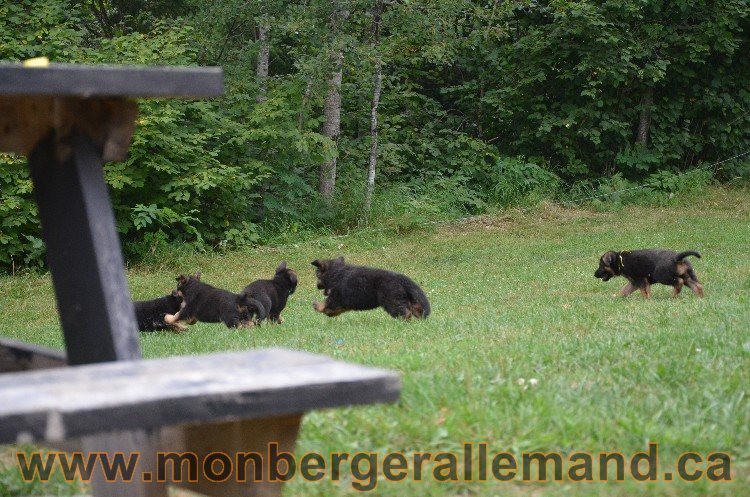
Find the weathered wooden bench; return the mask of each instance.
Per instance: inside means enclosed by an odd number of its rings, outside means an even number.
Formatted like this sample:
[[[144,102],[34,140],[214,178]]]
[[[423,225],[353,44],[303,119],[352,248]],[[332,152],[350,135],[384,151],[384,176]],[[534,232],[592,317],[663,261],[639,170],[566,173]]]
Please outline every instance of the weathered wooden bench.
[[[152,481],[157,451],[190,452],[197,454],[247,452],[266,453],[269,443],[278,442],[280,450],[292,451],[303,413],[312,409],[395,401],[399,397],[400,379],[392,372],[349,364],[316,355],[279,349],[149,360],[141,360],[137,329],[111,204],[102,169],[103,162],[125,158],[138,112],[133,97],[209,97],[222,94],[223,78],[220,68],[195,68],[53,65],[33,69],[16,64],[0,64],[0,150],[28,156],[67,353],[7,339],[0,340],[0,443],[33,443],[87,452],[140,452],[137,476],[130,482],[106,482],[98,472],[91,483],[96,496],[166,496],[166,484]],[[267,481],[241,483],[232,478],[217,484],[199,475],[197,481],[179,483],[197,492],[217,496],[278,496],[281,484]]]

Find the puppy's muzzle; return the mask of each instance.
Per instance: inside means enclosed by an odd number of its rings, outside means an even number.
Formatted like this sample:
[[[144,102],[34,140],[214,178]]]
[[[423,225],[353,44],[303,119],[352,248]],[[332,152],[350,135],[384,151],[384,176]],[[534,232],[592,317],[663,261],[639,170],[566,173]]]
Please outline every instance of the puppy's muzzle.
[[[595,277],[601,279],[605,282],[609,280],[613,276],[612,273],[603,268],[599,268],[594,274]]]

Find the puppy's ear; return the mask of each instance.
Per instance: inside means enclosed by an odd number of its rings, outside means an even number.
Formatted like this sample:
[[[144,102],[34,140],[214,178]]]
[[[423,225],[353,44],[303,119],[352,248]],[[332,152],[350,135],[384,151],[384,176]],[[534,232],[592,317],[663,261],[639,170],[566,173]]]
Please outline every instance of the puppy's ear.
[[[341,256],[337,258],[333,261],[337,264],[344,264],[344,258],[345,257]]]
[[[311,262],[312,265],[322,270],[326,269],[325,268],[325,261],[317,260],[315,260]]]
[[[606,266],[610,266],[611,267],[615,265],[617,259],[617,255],[615,251],[610,251],[605,253],[602,257],[602,261]]]
[[[286,261],[282,261],[276,270],[277,273],[285,271],[287,269],[287,265]]]
[[[200,281],[201,277],[201,273],[200,271],[196,273],[194,277],[196,280]]]

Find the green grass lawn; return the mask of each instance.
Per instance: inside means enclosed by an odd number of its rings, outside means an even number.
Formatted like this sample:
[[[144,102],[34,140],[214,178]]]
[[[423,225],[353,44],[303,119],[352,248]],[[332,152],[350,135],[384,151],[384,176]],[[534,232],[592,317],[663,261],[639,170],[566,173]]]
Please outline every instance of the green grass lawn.
[[[685,452],[729,452],[732,457],[733,482],[593,483],[393,483],[381,482],[372,495],[483,495],[750,496],[750,198],[747,191],[712,190],[704,197],[661,208],[631,207],[601,212],[547,206],[525,213],[508,214],[412,234],[363,233],[288,246],[180,259],[178,266],[129,270],[128,277],[134,298],[150,298],[168,293],[178,272],[203,271],[203,281],[237,291],[253,279],[270,276],[281,259],[299,271],[300,285],[284,313],[284,325],[232,331],[220,325],[197,324],[186,334],[157,333],[141,335],[146,358],[278,346],[325,354],[340,359],[400,371],[404,382],[399,404],[313,412],[305,418],[297,452],[377,451],[381,453],[452,450],[459,454],[463,442],[489,442],[491,452],[558,451],[617,451],[629,454],[646,449],[648,441],[658,442],[661,465],[671,468],[676,457]],[[344,254],[353,263],[384,267],[406,273],[422,285],[432,302],[433,315],[424,322],[399,322],[381,310],[345,314],[332,320],[312,311],[311,302],[320,298],[310,260]],[[625,281],[620,277],[605,284],[593,277],[599,255],[608,249],[648,248],[699,249],[704,258],[691,260],[705,287],[706,299],[700,300],[686,288],[679,299],[670,298],[670,287],[655,286],[653,299],[646,300],[636,293],[626,299],[612,298]],[[1,335],[55,347],[62,347],[49,276],[0,278]],[[322,496],[355,494],[350,481],[306,483],[296,479],[287,487],[285,495]]]

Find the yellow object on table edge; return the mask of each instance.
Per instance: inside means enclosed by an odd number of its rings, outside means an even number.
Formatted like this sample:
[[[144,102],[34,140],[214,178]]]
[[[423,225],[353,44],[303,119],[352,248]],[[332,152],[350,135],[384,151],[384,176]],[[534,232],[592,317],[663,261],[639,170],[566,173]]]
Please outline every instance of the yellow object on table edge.
[[[22,65],[25,67],[48,67],[50,62],[47,56],[37,57],[25,60]]]

